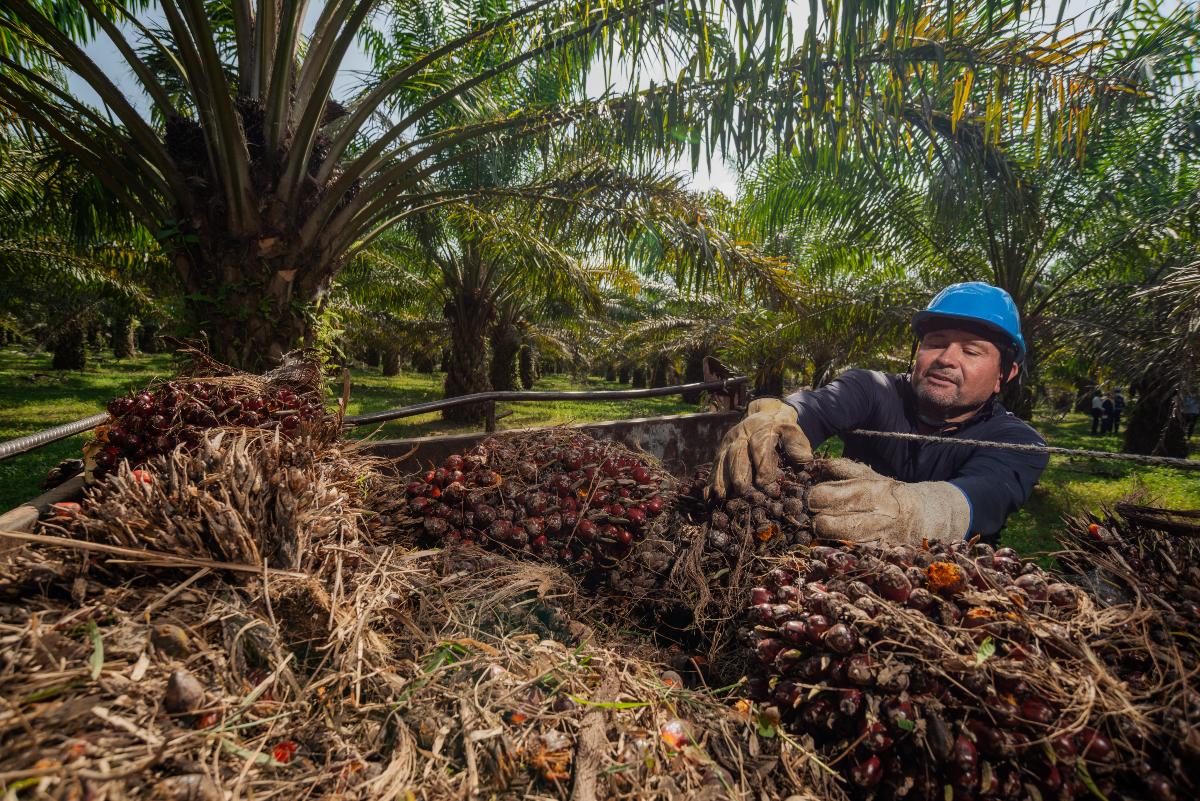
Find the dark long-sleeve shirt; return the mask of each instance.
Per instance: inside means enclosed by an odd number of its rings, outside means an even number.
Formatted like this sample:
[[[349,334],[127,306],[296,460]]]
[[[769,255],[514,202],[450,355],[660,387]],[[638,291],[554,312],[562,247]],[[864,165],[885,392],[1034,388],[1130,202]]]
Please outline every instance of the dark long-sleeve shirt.
[[[858,369],[848,371],[826,386],[814,391],[797,392],[785,399],[798,410],[799,423],[814,449],[835,434],[844,437],[844,456],[866,464],[879,473],[905,482],[949,481],[965,494],[971,509],[970,534],[993,535],[1001,529],[1007,518],[1027,501],[1048,460],[1047,455],[1000,450],[983,447],[879,439],[847,434],[854,429],[911,433],[919,433],[915,396],[906,375]],[[994,400],[972,419],[938,435],[1005,443],[1046,444],[1037,432]]]

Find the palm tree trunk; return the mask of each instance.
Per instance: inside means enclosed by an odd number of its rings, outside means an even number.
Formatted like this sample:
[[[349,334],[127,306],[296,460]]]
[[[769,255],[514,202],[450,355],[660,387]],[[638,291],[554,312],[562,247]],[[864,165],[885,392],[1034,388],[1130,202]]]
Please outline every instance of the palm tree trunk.
[[[703,381],[703,368],[704,350],[690,350],[686,355],[683,379],[683,383],[695,383]],[[685,403],[694,404],[699,403],[703,391],[690,391],[682,394],[682,399]]]
[[[144,322],[137,329],[137,348],[140,352],[149,354],[158,353],[162,350],[162,345],[158,338],[162,329],[158,324]]]
[[[443,307],[450,330],[451,342],[447,359],[444,398],[489,391],[491,389],[487,340],[487,332],[492,318],[490,306],[478,292],[462,291]],[[473,404],[442,411],[444,420],[458,422],[482,422],[487,408],[482,404]]]
[[[538,351],[532,346],[528,344],[523,344],[518,353],[518,363],[520,382],[524,390],[532,390],[541,373]]]
[[[1187,442],[1182,421],[1175,411],[1175,390],[1168,382],[1151,379],[1134,386],[1137,390],[1137,398],[1129,414],[1124,437],[1124,450],[1130,453],[1187,458]]]
[[[389,346],[383,349],[380,359],[381,361],[381,374],[386,377],[397,376],[400,372],[400,350],[392,346]]]
[[[257,373],[275,366],[283,354],[300,347],[315,345],[313,326],[331,282],[341,265],[323,255],[284,247],[273,237],[265,237],[249,242],[233,241],[218,230],[199,233],[200,244],[175,253],[175,262],[187,289],[183,306],[192,328],[206,334],[211,355],[221,362]]]
[[[113,318],[110,331],[113,355],[117,359],[124,359],[132,357],[136,353],[133,319],[130,315],[120,314]]]
[[[491,335],[492,355],[490,373],[492,389],[500,391],[511,391],[516,389],[519,381],[518,366],[518,353],[521,347],[520,335],[517,329],[511,325],[497,324],[493,329]]]
[[[72,322],[62,329],[55,337],[51,344],[53,354],[52,369],[59,370],[70,370],[83,371],[86,366],[87,346],[84,328],[79,322]]]
[[[639,364],[633,367],[632,374],[632,388],[646,388],[649,370],[643,365]]]

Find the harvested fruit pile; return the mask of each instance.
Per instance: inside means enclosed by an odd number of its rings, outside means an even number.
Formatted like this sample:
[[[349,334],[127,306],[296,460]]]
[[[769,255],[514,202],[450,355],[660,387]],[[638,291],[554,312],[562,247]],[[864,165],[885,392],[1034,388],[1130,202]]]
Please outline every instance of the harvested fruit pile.
[[[1128,608],[1097,610],[1083,591],[1061,582],[1010,550],[935,544],[927,548],[817,547],[786,559],[753,594],[744,636],[755,663],[748,676],[748,691],[768,723],[811,737],[817,750],[841,774],[852,797],[866,799],[1082,798],[1120,788],[1138,797],[1169,799],[1170,781],[1146,762],[1141,746],[1153,742],[1153,729],[1144,718],[1145,704],[1094,658],[1113,629],[1143,630],[1146,613]]]
[[[1195,678],[1200,674],[1200,535],[1200,512],[1172,511],[1120,503],[1115,512],[1071,521],[1059,540],[1067,550],[1056,556],[1077,582],[1096,589],[1095,596],[1103,605],[1139,604],[1154,612],[1148,626],[1113,631],[1109,644],[1097,654],[1138,697],[1140,712],[1151,722],[1153,737],[1131,738],[1128,745],[1144,755],[1137,767],[1155,791],[1149,796],[1157,801],[1200,797],[1200,696]]]
[[[171,452],[177,445],[196,446],[205,430],[221,427],[243,427],[276,430],[290,436],[306,426],[327,422],[319,364],[307,354],[297,353],[286,359],[282,366],[262,376],[233,372],[195,353],[190,375],[111,400],[107,407],[110,419],[96,429],[96,438],[86,451],[95,479],[111,474],[123,461],[135,467],[154,456]]]
[[[663,512],[672,499],[672,480],[665,472],[621,447],[568,431],[554,431],[520,438],[504,437],[485,440],[465,455],[451,455],[439,466],[412,478],[405,486],[408,513],[420,521],[426,540],[449,545],[474,544],[508,553],[523,553],[559,563],[576,574],[612,566],[626,557],[664,521]]]

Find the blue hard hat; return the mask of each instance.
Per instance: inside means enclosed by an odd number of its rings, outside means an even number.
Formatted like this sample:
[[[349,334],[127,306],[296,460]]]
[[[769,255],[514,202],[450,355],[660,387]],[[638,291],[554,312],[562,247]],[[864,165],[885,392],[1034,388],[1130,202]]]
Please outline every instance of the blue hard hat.
[[[965,282],[951,285],[943,289],[924,310],[913,316],[912,328],[919,336],[945,322],[942,327],[953,327],[955,322],[968,323],[968,327],[981,327],[998,336],[1015,350],[1014,361],[1019,364],[1023,362],[1026,352],[1026,345],[1021,333],[1019,312],[1010,295],[1003,289],[981,282]]]

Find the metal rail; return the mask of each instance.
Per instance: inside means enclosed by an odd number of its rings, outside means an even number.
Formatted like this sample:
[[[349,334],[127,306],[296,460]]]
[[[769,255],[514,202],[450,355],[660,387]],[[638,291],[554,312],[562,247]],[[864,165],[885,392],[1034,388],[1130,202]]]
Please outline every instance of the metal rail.
[[[353,427],[378,423],[466,405],[487,404],[487,431],[494,430],[496,401],[611,400],[627,400],[674,395],[691,391],[718,390],[726,392],[748,381],[747,376],[735,376],[720,380],[646,389],[582,391],[498,391],[478,393],[422,403],[395,409],[344,418],[344,422]],[[92,429],[107,419],[107,414],[98,414],[86,418],[0,443],[0,461]]]
[[[83,419],[61,425],[35,433],[0,443],[0,460],[39,448],[49,444],[92,429],[107,419],[108,414],[97,414]]]
[[[344,422],[352,426],[368,425],[457,407],[502,401],[545,401],[568,400],[574,401],[627,400],[673,395],[691,391],[718,390],[727,391],[748,381],[748,376],[737,376],[721,380],[647,389],[626,390],[570,391],[496,391],[472,394],[422,403],[400,408],[367,414],[345,417]]]

